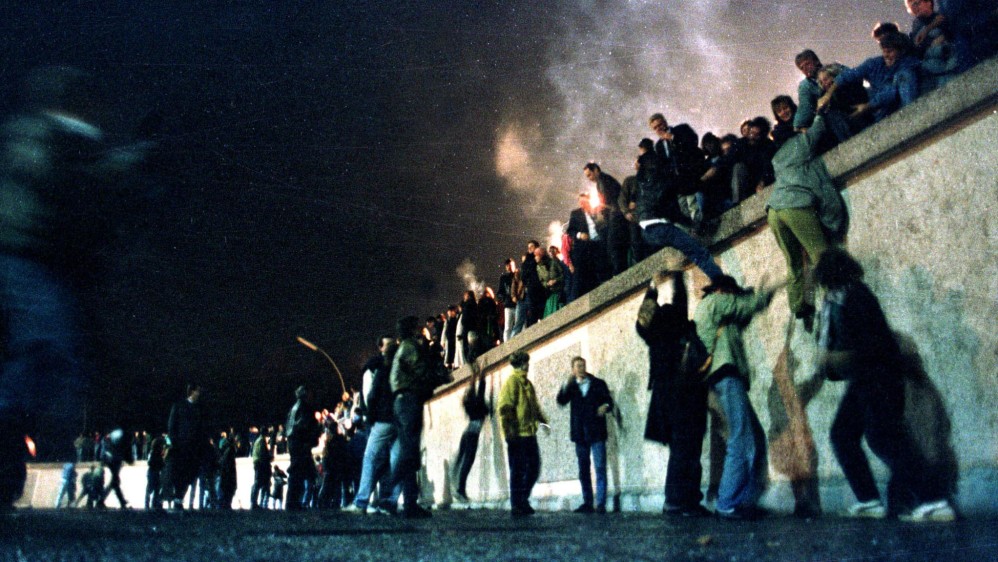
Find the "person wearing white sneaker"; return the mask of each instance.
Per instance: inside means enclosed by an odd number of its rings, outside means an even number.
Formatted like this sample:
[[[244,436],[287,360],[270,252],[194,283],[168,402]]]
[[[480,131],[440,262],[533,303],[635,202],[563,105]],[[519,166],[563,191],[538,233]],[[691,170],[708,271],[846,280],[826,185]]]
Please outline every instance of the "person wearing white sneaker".
[[[909,521],[953,521],[956,514],[946,498],[950,492],[950,483],[939,462],[931,462],[919,447],[904,419],[905,395],[905,362],[898,344],[875,295],[862,281],[863,269],[853,257],[840,248],[830,248],[823,253],[814,270],[815,280],[826,292],[822,308],[819,367],[828,380],[844,380],[848,383],[831,428],[831,441],[835,455],[858,502],[846,512],[849,517],[883,518],[888,511],[882,502],[867,457],[860,444],[865,437],[869,447],[890,469],[891,479],[888,485],[891,512],[897,513],[905,508],[896,504],[897,500],[916,507],[901,519]]]
[[[886,508],[883,504],[880,499],[876,499],[863,502],[858,502],[849,507],[845,514],[846,516],[856,518],[868,518],[881,519],[886,516]]]
[[[950,522],[956,520],[956,515],[955,511],[947,499],[934,502],[924,503],[913,509],[910,513],[898,515],[900,520],[908,522]]]

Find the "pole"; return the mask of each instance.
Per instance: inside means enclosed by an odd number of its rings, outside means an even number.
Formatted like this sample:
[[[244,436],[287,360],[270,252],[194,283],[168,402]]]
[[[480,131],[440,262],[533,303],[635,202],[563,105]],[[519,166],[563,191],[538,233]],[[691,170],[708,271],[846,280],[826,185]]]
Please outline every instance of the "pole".
[[[344,396],[348,394],[346,388],[344,379],[342,374],[338,367],[330,356],[322,349],[308,340],[298,335],[297,341],[311,350],[321,353],[329,362],[338,376]]]

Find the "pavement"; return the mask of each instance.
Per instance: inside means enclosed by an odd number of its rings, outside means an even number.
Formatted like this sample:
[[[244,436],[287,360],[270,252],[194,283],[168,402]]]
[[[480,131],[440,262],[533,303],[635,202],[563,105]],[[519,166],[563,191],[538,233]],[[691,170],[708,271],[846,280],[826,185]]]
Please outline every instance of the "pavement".
[[[0,562],[150,561],[322,561],[411,560],[538,561],[661,560],[724,561],[983,561],[998,560],[998,519],[965,519],[950,523],[905,523],[894,520],[856,520],[829,516],[813,519],[774,516],[756,522],[682,518],[649,513],[614,513],[603,515],[582,515],[565,512],[540,512],[532,517],[512,518],[506,510],[436,510],[430,520],[407,520],[392,516],[315,511],[294,513],[281,511],[247,512],[194,511],[180,514],[112,510],[103,511],[26,509],[0,515]]]

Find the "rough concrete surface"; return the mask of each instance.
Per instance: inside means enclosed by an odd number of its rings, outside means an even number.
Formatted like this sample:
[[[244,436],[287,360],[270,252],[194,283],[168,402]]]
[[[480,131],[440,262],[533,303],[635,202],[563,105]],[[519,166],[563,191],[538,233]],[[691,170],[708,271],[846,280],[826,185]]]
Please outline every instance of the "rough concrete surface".
[[[125,561],[255,561],[474,560],[479,561],[574,560],[823,561],[838,560],[931,561],[992,560],[998,557],[998,527],[993,520],[969,520],[946,524],[919,524],[870,520],[773,518],[757,522],[732,522],[709,519],[677,519],[651,513],[617,513],[600,516],[542,512],[530,518],[513,519],[503,510],[456,510],[435,512],[432,519],[412,522],[388,516],[313,512],[296,514],[285,512],[246,513],[197,512],[180,515],[142,512],[23,510],[0,520],[0,562]]]

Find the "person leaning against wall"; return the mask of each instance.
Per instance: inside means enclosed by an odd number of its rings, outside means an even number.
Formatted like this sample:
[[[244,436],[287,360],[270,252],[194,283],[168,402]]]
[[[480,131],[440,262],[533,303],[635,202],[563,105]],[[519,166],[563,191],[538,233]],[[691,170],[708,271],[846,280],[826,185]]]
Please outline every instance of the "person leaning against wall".
[[[556,400],[560,406],[570,405],[570,437],[576,449],[583,500],[583,504],[574,511],[577,513],[606,513],[607,482],[606,447],[607,436],[606,415],[613,407],[613,401],[605,381],[587,372],[585,359],[581,357],[574,357],[571,362],[571,374],[559,391]],[[590,455],[595,469],[596,483],[596,491],[594,499],[590,466]]]

